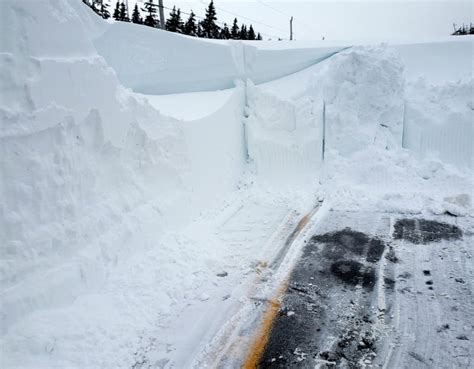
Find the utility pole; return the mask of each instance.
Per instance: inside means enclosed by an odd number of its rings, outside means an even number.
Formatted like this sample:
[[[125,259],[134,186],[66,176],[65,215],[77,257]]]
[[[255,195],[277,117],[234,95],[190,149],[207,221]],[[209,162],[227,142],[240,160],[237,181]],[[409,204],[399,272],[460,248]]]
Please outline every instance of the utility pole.
[[[159,0],[159,9],[160,23],[160,27],[161,29],[165,29],[165,19],[164,15],[163,0]]]
[[[293,40],[293,15],[290,19],[290,40]]]

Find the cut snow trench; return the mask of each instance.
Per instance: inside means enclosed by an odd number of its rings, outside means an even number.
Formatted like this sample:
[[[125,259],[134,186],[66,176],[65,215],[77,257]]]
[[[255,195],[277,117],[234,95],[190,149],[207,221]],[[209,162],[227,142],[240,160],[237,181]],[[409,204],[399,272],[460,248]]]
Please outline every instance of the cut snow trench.
[[[467,214],[471,212],[470,188],[464,178],[438,161],[417,162],[406,152],[384,150],[395,143],[388,128],[379,129],[381,119],[396,135],[400,93],[398,62],[383,49],[354,48],[285,78],[260,85],[238,86],[213,109],[173,118],[155,110],[146,99],[130,92],[117,81],[128,78],[150,92],[166,92],[166,88],[193,91],[201,85],[210,90],[214,71],[220,84],[232,86],[235,77],[247,72],[256,84],[301,68],[328,49],[268,51],[246,55],[256,63],[239,71],[228,46],[213,47],[194,39],[127,24],[107,25],[79,2],[1,1],[0,137],[0,221],[2,324],[2,365],[9,367],[129,367],[142,360],[141,353],[151,347],[160,361],[184,355],[189,346],[180,346],[179,339],[171,334],[190,304],[198,313],[214,290],[218,302],[219,293],[236,285],[286,213],[296,208],[301,212],[315,202],[314,191],[332,201],[334,207],[423,210]],[[148,69],[136,68],[136,74],[128,73],[132,63],[119,47],[116,56],[97,55],[97,40],[112,40],[117,27],[135,39],[144,39],[144,44],[128,42],[149,52],[139,62]],[[209,60],[201,60],[202,74],[173,61],[183,59],[178,51],[194,43],[194,50],[210,48],[223,56],[214,70],[204,69]],[[459,96],[460,83],[435,91],[450,109],[452,101],[463,102],[451,110],[465,117],[467,104]],[[152,34],[176,46],[175,37],[182,41],[176,54],[158,54],[147,44]],[[326,101],[328,145],[326,166],[321,166],[321,139],[322,101]],[[218,233],[227,213],[241,207],[233,228]],[[248,128],[248,146],[251,163],[246,163],[242,119]],[[413,107],[415,117],[433,108],[425,101]],[[433,140],[423,150],[425,155],[440,143]],[[213,278],[225,268],[230,274],[225,278]],[[463,150],[451,156],[453,162],[464,155]],[[146,81],[163,81],[162,85],[143,85]],[[424,119],[422,132],[429,130],[429,121]],[[388,103],[391,111],[384,115],[383,106]],[[169,79],[161,78],[169,68]],[[449,113],[441,124],[449,124]],[[164,326],[170,334],[162,338]],[[348,152],[367,148],[350,156]],[[374,107],[366,101],[375,98]],[[370,95],[361,92],[383,92]]]

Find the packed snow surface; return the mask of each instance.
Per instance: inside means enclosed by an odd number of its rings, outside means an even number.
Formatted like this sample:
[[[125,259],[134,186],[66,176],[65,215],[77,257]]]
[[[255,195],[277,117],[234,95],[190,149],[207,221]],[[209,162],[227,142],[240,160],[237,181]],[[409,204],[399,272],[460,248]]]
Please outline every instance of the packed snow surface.
[[[366,209],[380,211],[449,213],[472,217],[473,160],[472,79],[463,66],[455,71],[449,59],[437,59],[420,81],[419,64],[427,49],[444,56],[449,50],[472,59],[472,40],[412,45],[384,45],[351,47],[347,44],[307,47],[259,46],[237,43],[207,42],[133,25],[104,23],[79,1],[5,1],[0,3],[0,128],[1,366],[12,368],[64,367],[73,368],[128,368],[145,361],[156,366],[190,366],[205,342],[216,334],[241,296],[237,286],[245,284],[260,261],[272,252],[272,237],[323,198],[327,208]],[[176,91],[187,94],[155,96]]]

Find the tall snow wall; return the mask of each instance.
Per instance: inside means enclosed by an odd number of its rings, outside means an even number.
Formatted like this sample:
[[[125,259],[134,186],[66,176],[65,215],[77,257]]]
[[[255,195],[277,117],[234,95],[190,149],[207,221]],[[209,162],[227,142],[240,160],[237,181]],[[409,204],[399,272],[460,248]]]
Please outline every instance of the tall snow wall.
[[[474,169],[474,121],[473,117],[474,103],[474,79],[465,80],[438,85],[433,85],[422,78],[414,83],[409,85],[407,89],[406,108],[404,120],[403,146],[417,153],[423,157],[431,157],[451,164],[463,169]]]
[[[300,183],[305,179],[314,179],[326,156],[336,153],[346,157],[373,145],[389,150],[401,148],[404,106],[404,90],[403,63],[386,47],[358,47],[341,52],[326,61],[286,78],[259,86],[249,85],[249,117],[246,121],[249,155],[256,167],[257,172],[266,180],[294,183]]]
[[[260,49],[249,44],[236,41],[220,42],[203,40],[138,25],[121,22],[117,22],[108,26],[107,30],[96,37],[94,43],[98,51],[115,71],[121,83],[137,92],[148,94],[165,94],[223,89],[234,87],[236,80],[248,78],[258,84],[296,72],[320,61],[341,50],[343,46],[308,48],[293,48],[284,50]]]
[[[1,332],[5,333],[17,321],[36,310],[68,305],[79,295],[99,290],[107,276],[108,270],[142,249],[152,247],[154,237],[147,239],[139,238],[145,233],[158,234],[178,218],[181,224],[205,206],[212,206],[219,197],[234,189],[243,170],[244,155],[242,123],[243,91],[240,86],[225,105],[212,115],[192,124],[165,117],[147,103],[120,85],[115,73],[97,53],[90,38],[106,31],[107,25],[79,1],[22,1],[9,0],[0,2],[0,170]],[[202,177],[197,168],[206,168],[206,176]]]

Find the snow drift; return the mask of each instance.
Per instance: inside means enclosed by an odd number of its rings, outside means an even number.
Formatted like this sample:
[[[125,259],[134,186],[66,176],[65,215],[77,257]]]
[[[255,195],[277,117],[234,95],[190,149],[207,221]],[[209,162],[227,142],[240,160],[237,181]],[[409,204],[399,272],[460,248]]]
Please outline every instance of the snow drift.
[[[68,305],[79,295],[100,289],[110,268],[135,253],[150,246],[147,242],[137,242],[136,235],[143,214],[154,220],[156,231],[178,218],[181,223],[205,206],[212,206],[223,194],[234,189],[243,170],[244,152],[241,119],[243,106],[242,87],[237,88],[227,103],[215,113],[192,124],[185,124],[162,115],[142,98],[133,95],[119,84],[114,73],[97,53],[90,39],[89,31],[93,26],[100,34],[102,25],[81,2],[3,1],[1,29],[1,94],[0,113],[1,135],[0,219],[2,258],[1,270],[2,286],[2,334],[18,320],[35,310]]]

